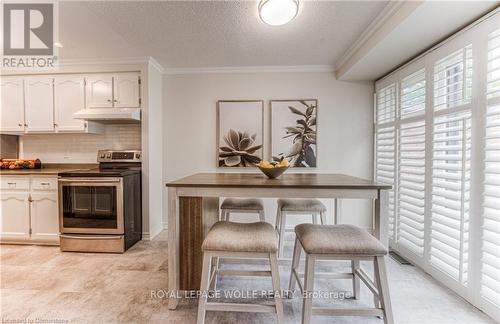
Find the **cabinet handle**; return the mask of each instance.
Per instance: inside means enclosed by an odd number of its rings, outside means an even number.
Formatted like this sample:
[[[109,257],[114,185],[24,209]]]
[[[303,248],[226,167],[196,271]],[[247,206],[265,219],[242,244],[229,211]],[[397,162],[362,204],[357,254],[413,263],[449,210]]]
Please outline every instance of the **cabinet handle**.
[[[54,123],[54,127],[58,127],[58,124]]]
[[[17,125],[21,127],[24,125],[20,123]]]
[[[117,102],[119,101],[115,99],[115,100],[112,101]]]
[[[9,185],[14,185],[17,183],[11,182],[6,183]]]
[[[24,124],[25,127],[28,127],[28,124]]]
[[[50,185],[51,184],[47,182],[43,182],[39,184],[46,186]]]
[[[112,102],[112,100],[111,99],[107,99],[108,102]]]

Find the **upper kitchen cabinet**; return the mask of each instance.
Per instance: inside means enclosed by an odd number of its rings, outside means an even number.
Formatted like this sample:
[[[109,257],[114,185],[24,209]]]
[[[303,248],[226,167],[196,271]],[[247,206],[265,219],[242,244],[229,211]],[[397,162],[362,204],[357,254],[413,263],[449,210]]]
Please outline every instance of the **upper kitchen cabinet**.
[[[135,73],[123,73],[114,75],[114,108],[136,108],[140,107],[140,93],[139,89],[140,81],[139,74]]]
[[[24,79],[17,77],[8,77],[2,76],[0,84],[0,95],[1,99],[0,114],[0,130],[7,132],[24,132],[25,117],[24,106]]]
[[[54,93],[53,89],[54,85],[54,77],[31,77],[26,79],[25,80],[25,128],[26,132],[54,132]]]
[[[55,129],[59,132],[84,131],[87,126],[87,122],[82,120],[73,118],[73,114],[78,111],[85,108],[85,78],[81,75],[65,75],[61,76],[57,76],[54,82],[55,104],[54,117],[55,115]]]
[[[91,75],[86,77],[87,89],[86,93],[87,95],[87,108],[113,108],[113,76],[110,74],[99,74],[97,75]]]
[[[86,77],[86,97],[87,101],[86,106],[88,108],[136,108],[140,107],[140,80],[139,73],[118,73],[114,74],[102,74],[90,75]]]

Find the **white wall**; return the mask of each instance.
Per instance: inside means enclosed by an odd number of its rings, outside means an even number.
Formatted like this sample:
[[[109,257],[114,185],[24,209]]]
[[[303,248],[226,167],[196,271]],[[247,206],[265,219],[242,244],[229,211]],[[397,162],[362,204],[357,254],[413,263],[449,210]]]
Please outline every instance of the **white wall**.
[[[148,233],[147,238],[152,239],[163,230],[163,189],[164,185],[163,180],[163,165],[162,161],[163,155],[163,120],[162,116],[163,112],[162,99],[162,75],[155,64],[149,62],[143,88],[147,91],[146,101],[143,106],[148,108],[142,110],[143,135],[143,152],[147,152],[147,159],[143,161],[143,213],[150,216],[143,224],[143,230]]]
[[[373,85],[369,83],[350,83],[337,81],[332,73],[324,72],[284,72],[278,73],[242,73],[167,75],[163,76],[164,111],[163,115],[164,135],[164,172],[165,182],[197,172],[216,172],[216,100],[240,100],[261,99],[265,100],[265,157],[270,157],[270,118],[269,99],[318,99],[318,168],[314,170],[299,170],[303,172],[342,173],[365,178],[372,178],[373,134],[372,128],[373,114]],[[357,224],[364,227],[371,227],[371,208],[369,202],[356,200],[342,201],[343,222]],[[274,224],[276,204],[271,199],[266,202],[266,218]],[[334,205],[331,201],[326,204],[330,213]],[[239,169],[234,171],[243,172]]]

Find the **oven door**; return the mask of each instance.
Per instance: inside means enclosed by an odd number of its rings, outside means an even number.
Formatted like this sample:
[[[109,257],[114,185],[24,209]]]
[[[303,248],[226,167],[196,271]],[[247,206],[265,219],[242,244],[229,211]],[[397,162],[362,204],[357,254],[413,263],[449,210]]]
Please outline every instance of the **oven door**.
[[[121,178],[109,178],[105,177],[89,178],[78,178],[65,178],[59,179],[59,220],[60,232],[68,234],[72,233],[91,234],[124,234],[123,205],[123,186]]]

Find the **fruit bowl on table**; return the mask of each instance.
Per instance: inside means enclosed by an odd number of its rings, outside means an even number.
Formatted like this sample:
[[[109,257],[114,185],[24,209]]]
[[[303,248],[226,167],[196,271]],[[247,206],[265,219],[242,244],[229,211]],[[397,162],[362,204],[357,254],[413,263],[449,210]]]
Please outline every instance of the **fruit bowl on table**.
[[[282,175],[289,167],[288,161],[284,163],[280,162],[278,163],[276,162],[270,163],[266,161],[260,161],[262,162],[257,165],[261,172],[263,173],[270,179],[274,179]]]

